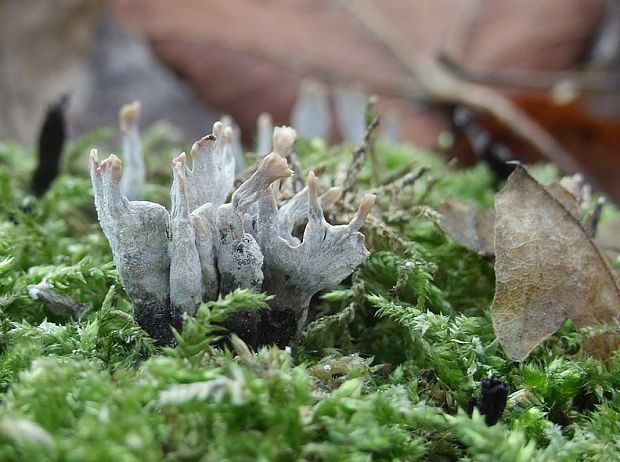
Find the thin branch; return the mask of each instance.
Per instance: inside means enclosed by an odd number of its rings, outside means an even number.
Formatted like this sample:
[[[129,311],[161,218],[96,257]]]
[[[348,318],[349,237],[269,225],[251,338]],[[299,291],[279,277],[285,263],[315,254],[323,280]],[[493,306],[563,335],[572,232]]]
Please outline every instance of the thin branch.
[[[471,38],[477,24],[481,6],[481,0],[458,0],[457,13],[455,16],[456,23],[448,32],[443,43],[443,53],[454,61],[459,61],[464,57],[469,45],[471,42]]]
[[[365,161],[368,151],[370,141],[373,133],[379,123],[379,117],[375,116],[366,129],[363,142],[353,151],[353,161],[347,172],[347,174],[342,186],[342,190],[343,194],[350,190],[354,183]]]
[[[445,67],[448,72],[461,79],[470,82],[498,87],[505,87],[509,90],[527,91],[549,91],[562,82],[573,82],[579,91],[598,92],[608,93],[614,91],[615,83],[620,79],[620,75],[616,72],[610,71],[602,72],[597,69],[553,71],[545,71],[537,72],[530,69],[526,72],[514,71],[507,73],[492,73],[471,71],[462,66],[452,55],[440,54],[437,59]]]
[[[423,175],[428,171],[428,167],[421,167],[416,170],[410,172],[393,181],[374,189],[369,190],[371,193],[379,196],[396,192],[402,191],[406,187],[414,183]]]
[[[559,165],[564,172],[575,172],[583,169],[562,146],[537,123],[530,118],[507,98],[496,91],[481,85],[461,80],[435,59],[421,55],[410,47],[403,47],[393,35],[380,10],[366,0],[337,0],[378,41],[382,44],[407,72],[419,82],[430,100],[441,103],[466,105],[477,110],[489,113],[506,126],[517,136],[534,146],[543,156]]]

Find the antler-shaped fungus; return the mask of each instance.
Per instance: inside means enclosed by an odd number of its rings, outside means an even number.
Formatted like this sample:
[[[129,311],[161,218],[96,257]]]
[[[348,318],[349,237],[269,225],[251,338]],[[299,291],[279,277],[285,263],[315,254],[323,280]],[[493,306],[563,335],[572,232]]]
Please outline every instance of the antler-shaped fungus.
[[[365,195],[356,215],[348,225],[333,226],[326,222],[316,191],[316,178],[312,170],[308,177],[308,221],[301,244],[294,246],[280,236],[277,230],[278,219],[276,202],[270,189],[266,189],[259,199],[259,205],[257,238],[265,259],[265,281],[264,290],[275,295],[272,306],[275,309],[291,309],[295,312],[299,330],[305,325],[310,299],[319,290],[337,285],[352,273],[354,269],[368,257],[369,253],[364,244],[364,235],[358,232],[375,202],[375,196],[371,194]]]
[[[115,263],[124,287],[134,306],[136,321],[153,337],[167,344],[173,339],[169,326],[180,327],[181,317],[176,317],[170,309],[170,257],[168,249],[168,230],[169,216],[165,208],[158,204],[142,201],[129,201],[121,195],[120,185],[122,171],[120,159],[113,154],[99,164],[96,149],[90,153],[89,167],[99,221],[110,245]]]
[[[307,186],[278,211],[274,191],[280,180],[293,174],[285,158],[291,152],[296,134],[289,126],[274,128],[273,152],[264,158],[255,173],[233,193],[231,203],[224,203],[234,181],[235,161],[231,146],[231,132],[218,121],[213,128],[213,133],[196,142],[192,148],[193,169],[187,167],[184,153],[172,159],[172,217],[161,205],[142,201],[128,201],[121,193],[122,172],[120,160],[113,154],[99,165],[95,149],[91,153],[89,167],[99,220],[110,245],[123,284],[135,308],[136,319],[159,343],[173,343],[170,327],[180,328],[184,314],[193,315],[201,301],[212,300],[237,288],[265,290],[276,296],[271,302],[273,313],[268,317],[245,313],[239,319],[247,326],[263,323],[272,329],[302,328],[306,321],[310,299],[318,291],[342,282],[368,255],[360,229],[374,203],[375,195],[366,194],[357,214],[348,225],[332,226],[324,220],[322,206],[336,202],[342,193],[340,188],[332,188],[318,199],[315,173],[310,172]],[[307,218],[308,222],[301,243],[292,233],[294,227]],[[288,334],[280,333],[276,336],[279,344],[287,341]],[[266,338],[254,332],[252,338]]]
[[[207,203],[210,203],[218,207],[225,202],[228,194],[233,186],[235,174],[235,161],[232,149],[230,129],[225,129],[220,121],[213,124],[213,134],[206,136],[193,144],[191,152],[194,167],[190,171],[186,166],[186,174],[190,199],[190,212]]]
[[[170,275],[170,297],[171,309],[175,316],[179,316],[186,312],[191,315],[195,314],[196,309],[202,300],[202,273],[196,270],[201,267],[194,228],[190,216],[190,201],[188,192],[186,160],[185,154],[183,153],[172,160],[173,181],[171,194],[172,204],[171,222],[172,226],[172,245]]]

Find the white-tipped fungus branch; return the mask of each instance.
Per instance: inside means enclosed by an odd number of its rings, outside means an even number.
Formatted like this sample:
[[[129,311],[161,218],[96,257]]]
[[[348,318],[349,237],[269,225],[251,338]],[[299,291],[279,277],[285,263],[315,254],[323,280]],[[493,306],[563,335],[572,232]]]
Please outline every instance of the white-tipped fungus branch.
[[[234,192],[230,203],[225,202],[233,186],[236,162],[231,128],[216,122],[211,133],[192,146],[192,170],[187,167],[184,153],[172,159],[172,211],[170,215],[162,205],[144,201],[130,201],[122,193],[123,176],[120,160],[114,155],[99,163],[96,150],[91,151],[89,167],[100,224],[110,244],[114,260],[127,293],[134,305],[136,321],[160,344],[174,343],[170,327],[180,328],[184,315],[194,315],[199,304],[242,287],[275,295],[271,302],[272,311],[284,313],[270,321],[276,326],[289,315],[294,321],[293,334],[305,326],[311,297],[320,290],[336,285],[349,276],[368,255],[360,229],[374,203],[375,195],[365,195],[356,215],[348,225],[332,226],[324,220],[322,207],[336,202],[342,194],[341,188],[335,186],[318,198],[316,176],[310,171],[307,186],[278,209],[274,193],[281,179],[293,174],[286,159],[292,150],[297,133],[290,127],[275,127],[273,138],[273,152],[262,159],[256,172]],[[294,228],[307,220],[302,240],[293,235]]]
[[[146,172],[144,160],[142,152],[142,144],[140,135],[139,124],[141,106],[139,101],[135,101],[121,107],[119,114],[119,123],[121,132],[122,152],[122,159],[125,165],[125,171],[121,183],[121,193],[130,200],[139,200],[143,199],[146,176]]]

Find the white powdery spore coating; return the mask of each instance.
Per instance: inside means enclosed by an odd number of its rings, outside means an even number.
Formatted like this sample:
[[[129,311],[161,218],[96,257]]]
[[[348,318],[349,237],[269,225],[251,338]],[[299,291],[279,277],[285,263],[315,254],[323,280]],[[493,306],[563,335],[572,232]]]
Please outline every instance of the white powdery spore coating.
[[[160,335],[154,332],[155,327],[143,325],[153,318],[167,319],[170,315],[169,304],[170,287],[169,285],[170,259],[168,247],[168,234],[169,214],[162,205],[144,201],[129,201],[121,195],[120,183],[122,172],[120,160],[113,154],[99,164],[96,150],[92,150],[89,161],[89,169],[95,197],[95,203],[100,223],[112,250],[112,255],[124,287],[134,305],[136,318],[151,335]]]
[[[185,155],[184,153],[173,159],[172,210],[172,245],[170,275],[170,296],[171,308],[177,317],[185,314],[194,315],[198,306],[202,300],[202,273],[197,270],[201,267],[194,229],[191,222],[190,213],[190,207],[185,174],[186,174]]]
[[[215,299],[238,288],[266,291],[276,296],[270,303],[273,310],[293,310],[299,331],[305,325],[310,298],[320,290],[334,286],[347,277],[370,254],[364,245],[364,236],[359,231],[374,202],[374,195],[365,195],[356,215],[348,225],[332,226],[323,218],[323,207],[335,203],[343,193],[340,187],[331,188],[319,198],[315,173],[310,172],[307,186],[278,211],[273,192],[274,184],[293,174],[285,158],[291,153],[297,134],[291,127],[275,127],[273,139],[273,152],[262,159],[255,173],[237,188],[230,203],[224,203],[234,181],[235,162],[231,144],[231,132],[222,123],[215,123],[211,134],[196,142],[192,148],[193,168],[187,168],[185,153],[172,160],[172,216],[160,205],[142,201],[128,201],[121,193],[122,170],[120,161],[114,154],[100,164],[95,150],[91,154],[89,166],[99,220],[112,249],[113,257],[125,288],[134,305],[137,321],[160,342],[171,342],[170,325],[178,328],[183,314],[193,315],[201,302]],[[301,241],[292,235],[293,228],[304,221],[308,221]]]
[[[275,295],[272,306],[277,309],[293,308],[297,314],[298,330],[302,328],[306,321],[309,302],[312,296],[321,289],[335,286],[352,273],[354,269],[368,257],[369,253],[364,244],[364,235],[358,232],[374,204],[375,196],[370,194],[365,195],[356,215],[348,225],[333,226],[326,222],[316,193],[316,178],[311,171],[308,180],[308,222],[301,243],[295,246],[280,237],[276,228],[277,222],[277,207],[271,191],[265,190],[259,199],[259,211],[257,237],[265,258],[265,290]]]

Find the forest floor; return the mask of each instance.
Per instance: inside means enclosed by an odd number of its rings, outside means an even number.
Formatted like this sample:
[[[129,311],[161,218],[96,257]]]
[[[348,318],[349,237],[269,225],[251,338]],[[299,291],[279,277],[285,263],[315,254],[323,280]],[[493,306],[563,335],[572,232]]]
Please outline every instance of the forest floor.
[[[494,263],[464,248],[440,230],[438,207],[449,198],[473,202],[485,210],[493,207],[497,184],[493,173],[483,165],[460,170],[438,154],[422,152],[408,145],[376,145],[374,170],[367,161],[350,193],[354,204],[367,189],[378,193],[374,216],[362,229],[371,255],[341,286],[314,297],[311,307],[315,318],[286,350],[265,346],[255,353],[236,340],[230,349],[215,347],[217,322],[234,310],[264,305],[265,295],[241,291],[202,306],[197,317],[187,321],[176,348],[158,348],[132,318],[132,307],[119,280],[107,242],[97,221],[87,169],[87,150],[110,136],[104,129],[72,143],[66,153],[63,173],[39,201],[26,195],[35,155],[13,144],[0,144],[0,461],[263,461],[476,460],[481,461],[620,460],[620,354],[601,360],[584,355],[580,346],[589,333],[569,321],[520,363],[509,359],[495,335],[490,309],[495,289]],[[147,199],[169,205],[170,153],[183,143],[169,136],[167,126],[155,125],[144,137],[148,174]],[[297,149],[303,170],[314,168],[324,191],[351,162],[352,147],[301,141]],[[481,397],[481,384],[495,384],[509,396],[497,423],[490,421],[488,386]],[[56,306],[33,297],[33,286],[46,283],[63,301]],[[549,165],[530,167],[530,173],[544,184],[558,178],[557,169]],[[397,189],[391,182],[421,167],[429,169],[413,183]],[[335,207],[326,214],[328,221],[344,222],[350,209]]]

